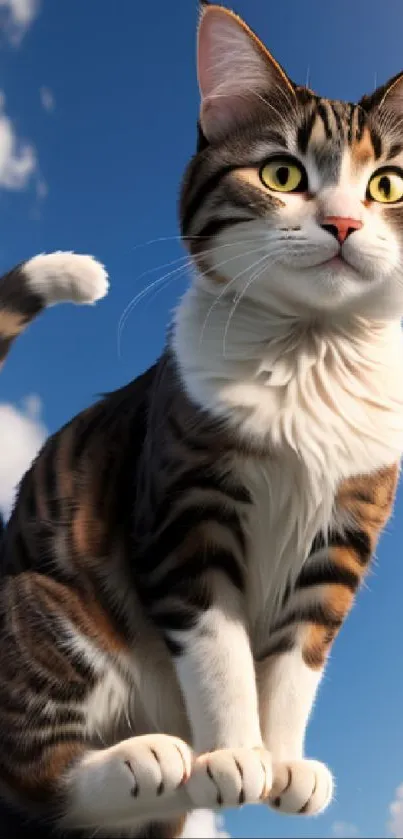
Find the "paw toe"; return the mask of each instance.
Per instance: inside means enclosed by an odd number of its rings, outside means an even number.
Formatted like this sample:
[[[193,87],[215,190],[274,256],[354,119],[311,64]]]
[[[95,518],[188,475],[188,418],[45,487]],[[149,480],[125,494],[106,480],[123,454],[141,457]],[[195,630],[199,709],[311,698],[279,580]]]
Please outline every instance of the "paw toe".
[[[269,800],[270,805],[278,811],[289,814],[313,815],[322,812],[331,801],[333,793],[333,779],[329,770],[324,764],[310,760],[304,760],[275,765],[274,773],[274,781]]]

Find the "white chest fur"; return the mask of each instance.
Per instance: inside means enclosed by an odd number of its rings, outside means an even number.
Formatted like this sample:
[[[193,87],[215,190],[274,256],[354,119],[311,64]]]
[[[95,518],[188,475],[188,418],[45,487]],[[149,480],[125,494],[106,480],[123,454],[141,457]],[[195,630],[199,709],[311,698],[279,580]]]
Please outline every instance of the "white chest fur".
[[[230,330],[226,329],[228,306],[218,304],[211,312],[209,330],[205,329],[202,343],[194,339],[205,323],[207,304],[200,293],[192,290],[181,304],[177,319],[175,345],[183,378],[190,393],[197,402],[217,416],[225,417],[244,441],[251,440],[268,451],[267,457],[242,458],[235,465],[250,491],[254,502],[249,522],[251,552],[250,563],[250,610],[252,623],[263,613],[273,612],[290,577],[297,575],[318,529],[327,530],[335,516],[334,500],[338,485],[344,479],[355,474],[369,473],[399,460],[403,452],[403,347],[400,321],[375,323],[356,318],[331,324],[303,325],[295,321],[267,322],[267,314],[249,302],[237,308]]]
[[[244,460],[242,474],[243,480],[251,495],[252,503],[247,520],[248,542],[248,572],[247,589],[248,611],[252,634],[267,636],[271,624],[276,619],[287,584],[296,578],[309,552],[313,539],[320,529],[329,526],[332,515],[332,500],[325,491],[323,499],[314,497],[309,481],[309,475],[297,458],[291,457],[262,460]]]

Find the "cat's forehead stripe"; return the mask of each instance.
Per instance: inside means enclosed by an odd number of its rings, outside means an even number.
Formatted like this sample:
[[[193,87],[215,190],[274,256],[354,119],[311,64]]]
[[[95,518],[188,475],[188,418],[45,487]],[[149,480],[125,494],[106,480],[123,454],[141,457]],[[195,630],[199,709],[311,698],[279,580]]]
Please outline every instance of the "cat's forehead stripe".
[[[351,153],[353,163],[357,166],[364,166],[372,161],[376,160],[377,156],[373,140],[369,129],[366,126],[360,139],[358,137],[353,141]]]
[[[306,104],[307,111],[302,126],[298,128],[297,139],[298,150],[304,155],[308,153],[312,155],[326,180],[337,178],[340,169],[343,153],[343,149],[347,144],[351,149],[352,160],[356,167],[360,167],[378,159],[382,153],[382,145],[380,137],[367,123],[366,115],[361,106],[312,96],[310,103]]]

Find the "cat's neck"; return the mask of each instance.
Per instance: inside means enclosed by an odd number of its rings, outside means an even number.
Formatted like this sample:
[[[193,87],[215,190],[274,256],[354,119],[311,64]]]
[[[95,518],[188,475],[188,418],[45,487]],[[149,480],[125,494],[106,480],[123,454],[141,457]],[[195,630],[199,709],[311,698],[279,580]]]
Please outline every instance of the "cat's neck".
[[[350,468],[368,471],[399,458],[403,450],[403,405],[402,336],[400,321],[376,322],[349,316],[316,321],[268,311],[249,301],[229,303],[223,298],[216,303],[205,289],[194,286],[185,295],[177,312],[173,336],[173,343],[182,377],[188,393],[195,402],[214,415],[225,419],[245,438],[267,446],[269,451],[293,452],[315,471],[327,469],[336,452],[343,478]]]

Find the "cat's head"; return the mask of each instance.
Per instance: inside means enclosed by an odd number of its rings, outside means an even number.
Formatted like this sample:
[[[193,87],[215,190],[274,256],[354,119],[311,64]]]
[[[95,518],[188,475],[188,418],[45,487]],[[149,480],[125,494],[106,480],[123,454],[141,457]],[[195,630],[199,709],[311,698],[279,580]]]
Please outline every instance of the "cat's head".
[[[345,311],[379,318],[403,315],[403,73],[355,105],[321,98],[308,89],[294,84],[247,25],[233,13],[219,6],[203,3],[198,34],[198,75],[201,98],[198,151],[188,167],[182,188],[181,203],[182,234],[201,271],[197,280],[214,294],[250,297],[263,306],[293,313],[327,313]]]

